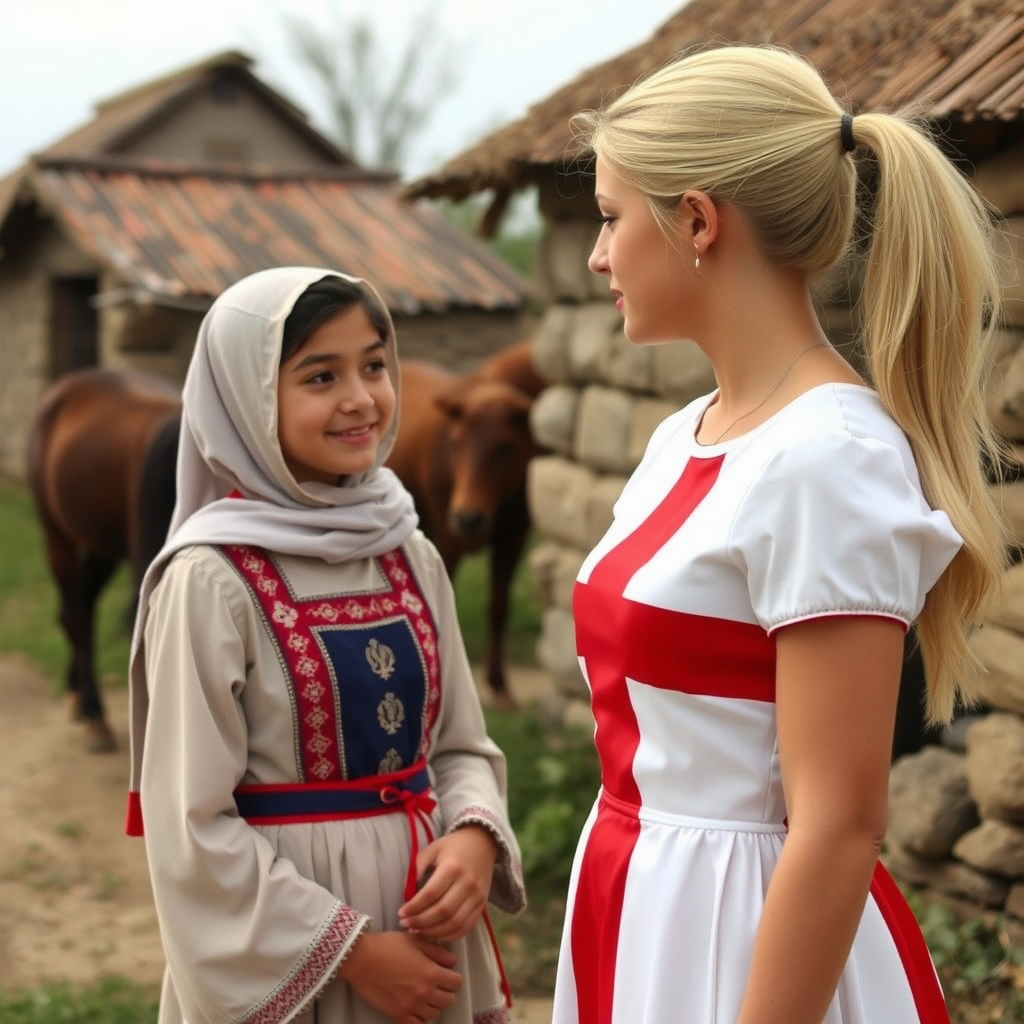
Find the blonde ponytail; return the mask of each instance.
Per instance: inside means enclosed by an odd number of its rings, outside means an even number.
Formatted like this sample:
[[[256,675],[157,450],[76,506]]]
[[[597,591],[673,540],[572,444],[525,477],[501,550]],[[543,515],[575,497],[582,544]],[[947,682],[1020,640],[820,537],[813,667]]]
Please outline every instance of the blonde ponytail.
[[[870,150],[877,166],[877,185],[861,302],[863,336],[872,379],[880,397],[911,441],[928,502],[945,511],[964,540],[963,548],[929,594],[917,625],[928,680],[927,715],[935,723],[950,719],[958,692],[968,702],[975,693],[978,670],[967,641],[967,630],[978,621],[989,594],[999,583],[1005,564],[1005,530],[985,477],[985,465],[1000,466],[1004,447],[993,431],[984,402],[991,334],[997,322],[999,279],[993,255],[991,218],[984,202],[920,127],[899,117],[864,113],[855,119],[855,141]]]

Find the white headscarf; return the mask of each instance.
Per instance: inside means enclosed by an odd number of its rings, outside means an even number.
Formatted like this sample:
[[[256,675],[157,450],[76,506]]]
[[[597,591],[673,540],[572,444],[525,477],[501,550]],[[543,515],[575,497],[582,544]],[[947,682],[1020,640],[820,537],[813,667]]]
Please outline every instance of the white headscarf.
[[[265,548],[278,553],[316,557],[332,563],[384,554],[400,546],[416,528],[417,520],[411,498],[392,471],[382,466],[392,448],[398,425],[396,416],[379,446],[373,466],[364,473],[344,478],[338,486],[312,482],[297,483],[286,464],[277,433],[277,385],[284,323],[301,294],[312,284],[331,276],[357,284],[387,316],[386,363],[397,398],[400,393],[394,327],[378,294],[367,282],[325,268],[285,267],[256,272],[231,286],[218,297],[202,321],[185,382],[176,479],[177,499],[165,544],[150,566],[141,585],[129,665],[133,789],[137,793],[148,700],[144,651],[144,632],[150,596],[174,552],[195,544],[241,544]],[[226,497],[237,490],[242,498]]]

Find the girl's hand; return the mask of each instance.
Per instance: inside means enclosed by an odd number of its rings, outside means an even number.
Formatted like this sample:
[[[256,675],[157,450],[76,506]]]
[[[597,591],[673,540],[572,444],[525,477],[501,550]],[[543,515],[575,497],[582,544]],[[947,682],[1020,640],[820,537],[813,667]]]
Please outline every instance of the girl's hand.
[[[411,932],[437,941],[452,942],[467,935],[477,923],[486,905],[498,850],[496,841],[487,829],[478,825],[467,825],[434,841],[419,853],[416,864],[418,876],[424,880],[417,894],[399,909],[399,924]]]
[[[462,984],[462,977],[452,969],[457,960],[453,953],[436,943],[415,935],[396,931],[392,932],[366,932],[358,938],[338,972],[339,977],[352,987],[364,1001],[398,1024],[418,1024],[436,1020],[444,1009],[451,1005]]]

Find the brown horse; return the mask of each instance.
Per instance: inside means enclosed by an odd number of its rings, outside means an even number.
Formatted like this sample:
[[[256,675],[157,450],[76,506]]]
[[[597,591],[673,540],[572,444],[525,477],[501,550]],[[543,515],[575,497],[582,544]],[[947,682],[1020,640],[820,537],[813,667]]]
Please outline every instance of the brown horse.
[[[109,750],[114,748],[114,736],[105,718],[93,664],[94,617],[97,599],[120,561],[131,560],[137,582],[163,539],[160,527],[150,520],[151,537],[140,526],[140,479],[149,444],[163,425],[177,418],[181,403],[177,391],[160,379],[135,372],[87,369],[60,377],[42,397],[29,432],[27,478],[42,527],[48,564],[59,590],[61,624],[71,650],[67,681],[75,716],[84,720],[89,732],[91,750]],[[161,527],[165,531],[173,506],[173,490]]]
[[[529,535],[530,524],[526,496],[526,470],[529,459],[540,451],[530,435],[529,416],[533,400],[545,384],[533,368],[528,341],[503,349],[476,371],[462,376],[425,361],[403,360],[401,366],[402,385],[399,435],[388,463],[414,497],[423,530],[436,545],[451,577],[464,555],[489,547],[489,585],[486,678],[498,703],[512,706],[504,670],[504,638],[511,582]]]

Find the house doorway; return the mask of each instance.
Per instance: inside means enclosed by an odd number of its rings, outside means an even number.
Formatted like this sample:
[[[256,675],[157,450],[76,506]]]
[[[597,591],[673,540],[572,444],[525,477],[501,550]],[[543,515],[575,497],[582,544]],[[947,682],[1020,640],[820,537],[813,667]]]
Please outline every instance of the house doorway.
[[[98,361],[98,315],[90,300],[97,294],[98,282],[96,276],[59,278],[53,279],[51,290],[51,380],[72,371],[97,365]]]

